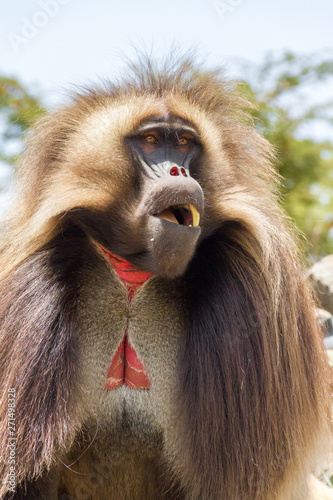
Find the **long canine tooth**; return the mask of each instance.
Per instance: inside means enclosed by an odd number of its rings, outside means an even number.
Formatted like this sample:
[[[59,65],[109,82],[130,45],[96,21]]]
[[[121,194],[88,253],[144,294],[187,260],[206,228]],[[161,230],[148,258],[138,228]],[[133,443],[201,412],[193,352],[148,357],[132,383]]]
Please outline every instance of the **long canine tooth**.
[[[199,225],[200,221],[200,215],[197,209],[192,205],[186,205],[186,209],[187,208],[191,211],[193,223],[193,227],[195,227]]]

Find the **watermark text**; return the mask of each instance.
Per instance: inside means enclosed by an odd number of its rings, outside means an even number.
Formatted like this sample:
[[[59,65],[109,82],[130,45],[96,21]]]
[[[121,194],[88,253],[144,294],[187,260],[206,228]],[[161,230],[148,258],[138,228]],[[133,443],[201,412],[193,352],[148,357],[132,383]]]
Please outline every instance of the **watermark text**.
[[[49,20],[55,17],[59,12],[62,6],[66,5],[72,0],[39,0],[38,3],[40,9],[35,12],[30,18],[25,17],[21,19],[21,27],[19,33],[10,32],[6,35],[14,51],[17,52],[38,34],[40,30],[44,28],[48,24]]]

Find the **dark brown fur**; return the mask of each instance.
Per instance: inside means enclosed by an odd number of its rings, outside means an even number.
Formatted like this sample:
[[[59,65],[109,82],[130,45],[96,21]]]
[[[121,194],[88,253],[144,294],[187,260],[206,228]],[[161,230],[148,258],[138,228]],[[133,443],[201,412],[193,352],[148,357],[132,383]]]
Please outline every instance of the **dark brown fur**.
[[[21,485],[13,498],[57,498],[55,483],[59,482],[59,498],[128,499],[179,498],[213,500],[302,500],[315,498],[308,488],[308,479],[316,459],[316,451],[327,437],[329,408],[328,368],[309,290],[303,278],[293,240],[275,197],[277,176],[271,164],[272,148],[256,133],[241,107],[247,105],[219,75],[192,70],[189,61],[158,72],[150,67],[124,83],[77,95],[71,105],[44,118],[36,127],[21,166],[17,203],[13,206],[1,239],[2,250],[0,310],[1,343],[0,348],[0,434],[2,446],[1,480],[7,476],[7,389],[16,388],[16,478]],[[218,227],[200,243],[184,275],[171,279],[156,277],[143,286],[129,310],[124,289],[77,219],[85,210],[115,230],[126,231],[126,216],[120,225],[111,208],[121,201],[125,214],[130,212],[131,188],[136,182],[135,167],[122,143],[122,137],[132,132],[145,117],[170,112],[192,122],[200,135],[204,152],[196,177],[205,194],[205,213],[203,225]],[[129,395],[129,404],[139,410],[123,414],[121,425],[109,411],[113,435],[99,410],[110,395],[91,388],[88,367],[91,361],[102,378],[129,315],[133,320],[133,334],[141,357],[157,380],[148,397],[158,414],[145,410],[144,395]],[[33,481],[42,475],[51,487]],[[91,487],[95,473],[101,486]],[[108,339],[112,346],[103,359]],[[170,374],[170,382],[163,380],[163,372]],[[47,480],[48,469],[54,475]]]

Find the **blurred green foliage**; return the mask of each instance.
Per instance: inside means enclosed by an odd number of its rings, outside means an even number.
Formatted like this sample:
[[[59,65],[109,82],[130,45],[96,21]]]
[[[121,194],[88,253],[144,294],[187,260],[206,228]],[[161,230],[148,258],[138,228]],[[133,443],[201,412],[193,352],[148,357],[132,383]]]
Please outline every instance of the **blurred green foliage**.
[[[333,59],[322,60],[318,54],[311,56],[297,56],[288,52],[279,57],[268,55],[263,64],[257,67],[250,65],[242,69],[248,77],[243,89],[257,107],[253,114],[257,128],[276,148],[278,161],[277,166],[283,179],[282,189],[283,205],[290,216],[305,235],[308,242],[307,252],[315,258],[328,253],[333,253],[333,144],[331,140],[320,141],[312,137],[322,135],[323,130],[328,138],[333,136]],[[320,126],[320,133],[313,134]]]
[[[0,77],[0,125],[2,131],[0,145],[0,160],[11,165],[15,164],[19,150],[12,155],[8,150],[8,144],[12,142],[21,143],[24,132],[38,117],[45,113],[45,109],[42,105],[39,98],[32,95],[19,81],[14,78]]]
[[[317,54],[311,56],[300,56],[288,53],[278,57],[268,55],[260,66],[242,64],[241,70],[247,79],[243,86],[244,92],[257,107],[253,114],[256,126],[276,148],[278,161],[277,165],[283,179],[282,190],[284,208],[305,235],[309,243],[307,252],[315,257],[333,252],[333,142],[329,140],[318,140],[313,132],[318,124],[333,137],[333,94],[328,95],[329,84],[333,85],[333,60],[321,57]],[[22,145],[22,137],[25,131],[45,110],[39,97],[32,94],[14,78],[0,77],[0,125],[2,129],[0,144],[0,160],[14,166],[17,154],[8,153],[8,145],[12,140]]]

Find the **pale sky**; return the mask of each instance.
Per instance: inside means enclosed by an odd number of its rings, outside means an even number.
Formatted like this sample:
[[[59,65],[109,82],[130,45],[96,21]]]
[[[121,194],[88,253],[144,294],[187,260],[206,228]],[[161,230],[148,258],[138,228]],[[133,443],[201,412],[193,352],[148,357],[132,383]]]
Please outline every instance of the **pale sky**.
[[[0,22],[0,72],[18,77],[33,87],[41,88],[56,102],[61,102],[63,90],[72,84],[86,84],[88,80],[96,81],[98,77],[111,78],[124,66],[120,54],[133,55],[133,46],[152,48],[155,55],[166,52],[173,41],[186,49],[194,45],[209,63],[227,65],[236,57],[259,63],[268,51],[280,51],[286,49],[301,53],[315,52],[319,49],[328,50],[333,49],[333,0],[167,0],[163,1],[139,0],[0,0],[1,13]]]
[[[227,74],[238,77],[233,72],[233,61],[245,59],[259,64],[267,52],[281,53],[285,49],[302,54],[320,51],[330,54],[333,48],[333,0],[167,0],[163,1],[129,0],[0,0],[0,74],[16,77],[43,98],[47,105],[54,106],[64,101],[67,89],[104,79],[111,79],[124,68],[123,55],[130,58],[134,53],[134,47],[151,50],[156,57],[167,52],[173,42],[185,50],[195,46],[208,65],[223,65]],[[2,196],[0,204],[4,203]]]

